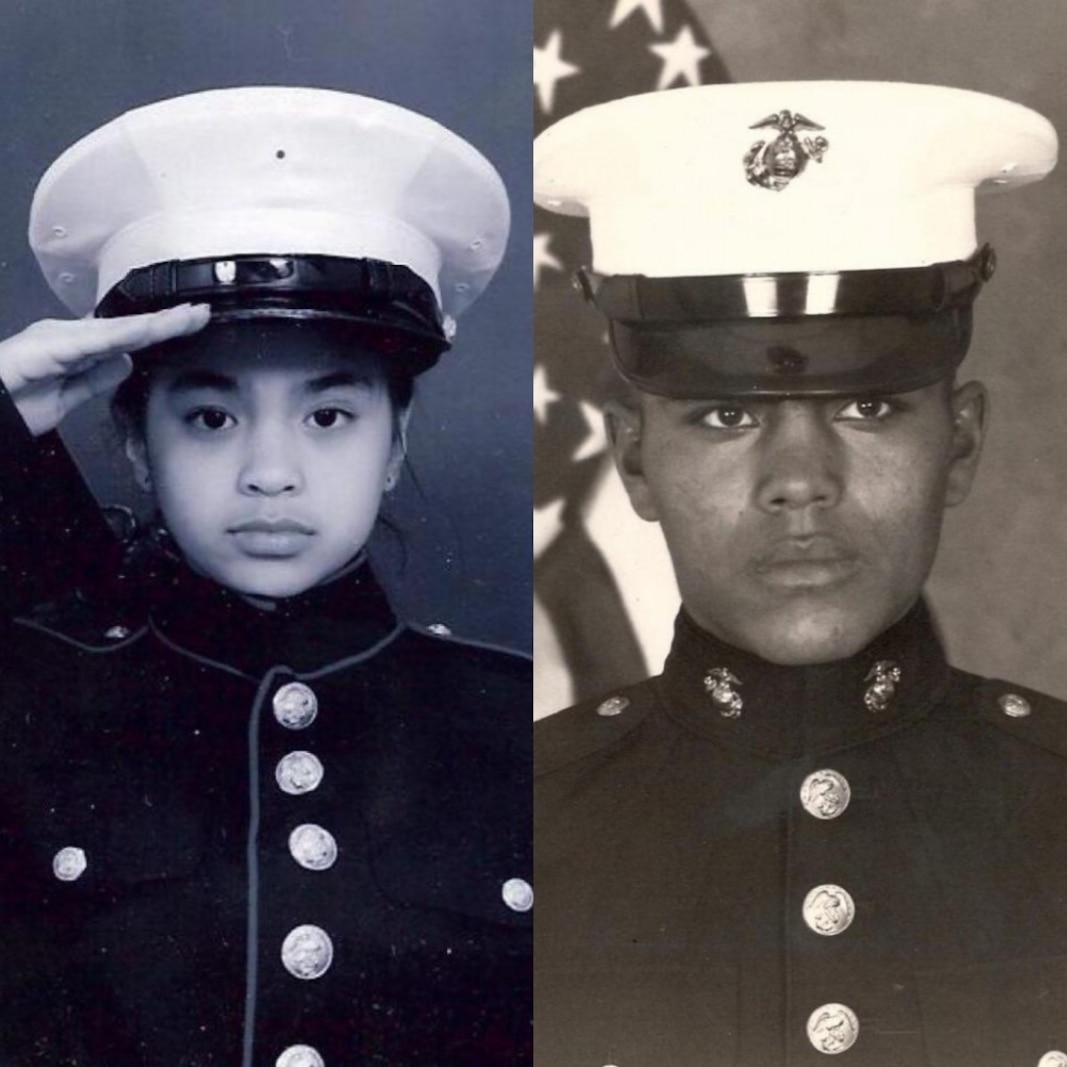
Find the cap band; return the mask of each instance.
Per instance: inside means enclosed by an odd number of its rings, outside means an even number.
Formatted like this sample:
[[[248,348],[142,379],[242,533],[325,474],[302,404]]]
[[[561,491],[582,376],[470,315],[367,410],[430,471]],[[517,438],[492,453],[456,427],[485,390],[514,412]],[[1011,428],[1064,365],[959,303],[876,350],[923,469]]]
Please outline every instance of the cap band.
[[[95,317],[106,318],[161,309],[185,302],[210,302],[213,319],[226,320],[273,317],[325,318],[347,322],[375,331],[384,354],[402,354],[407,349],[422,363],[430,362],[450,347],[434,293],[428,284],[407,267],[377,260],[322,256],[254,255],[229,258],[165,262],[134,270],[108,292],[96,308]]]
[[[923,314],[970,305],[995,269],[995,254],[988,244],[966,260],[935,264],[927,267],[839,272],[764,274],[667,278],[626,275],[603,276],[582,268],[578,280],[587,298],[610,319],[626,322],[683,322],[691,324],[738,319],[770,319],[822,315]]]

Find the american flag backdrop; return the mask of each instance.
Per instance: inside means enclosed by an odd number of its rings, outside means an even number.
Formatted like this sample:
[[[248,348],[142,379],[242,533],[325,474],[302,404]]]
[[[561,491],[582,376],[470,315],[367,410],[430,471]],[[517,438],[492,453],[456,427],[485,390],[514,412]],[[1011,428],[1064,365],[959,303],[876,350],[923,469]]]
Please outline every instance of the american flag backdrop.
[[[538,210],[535,217],[533,256],[535,311],[534,441],[535,445],[535,714],[546,714],[616,686],[636,681],[659,668],[677,600],[659,533],[630,516],[605,450],[599,407],[613,386],[602,321],[572,290],[573,271],[591,261],[586,222]],[[534,80],[536,133],[576,110],[626,95],[729,80],[726,71],[686,0],[535,0]]]

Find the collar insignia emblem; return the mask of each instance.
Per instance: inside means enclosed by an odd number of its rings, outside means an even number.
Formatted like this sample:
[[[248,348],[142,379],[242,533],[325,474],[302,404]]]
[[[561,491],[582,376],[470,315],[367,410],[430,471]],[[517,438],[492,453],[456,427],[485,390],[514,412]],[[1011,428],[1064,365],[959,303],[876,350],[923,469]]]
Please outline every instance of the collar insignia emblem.
[[[864,680],[870,683],[864,694],[864,703],[869,711],[877,713],[885,710],[895,693],[897,684],[901,681],[902,675],[900,668],[893,662],[888,660],[876,662]]]
[[[752,145],[743,160],[746,177],[749,183],[780,192],[794,179],[802,174],[811,159],[819,164],[830,146],[828,140],[821,136],[805,136],[803,131],[820,131],[825,128],[800,114],[783,110],[754,123],[749,129],[773,128],[779,131],[778,136],[769,141],[761,140]]]
[[[743,706],[743,699],[734,687],[742,684],[738,678],[724,668],[714,668],[709,670],[703,681],[704,688],[722,717],[731,719],[740,717]]]

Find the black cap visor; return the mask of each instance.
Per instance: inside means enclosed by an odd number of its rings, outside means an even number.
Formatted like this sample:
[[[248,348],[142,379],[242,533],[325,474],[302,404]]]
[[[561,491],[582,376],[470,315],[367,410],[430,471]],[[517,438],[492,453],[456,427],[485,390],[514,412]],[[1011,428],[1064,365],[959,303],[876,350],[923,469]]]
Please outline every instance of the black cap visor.
[[[971,334],[972,309],[959,308],[924,316],[822,316],[754,322],[750,320],[697,325],[610,322],[610,335],[615,363],[622,376],[642,391],[675,398],[805,395],[854,395],[870,393],[901,393],[923,387],[953,374],[966,354]]]
[[[580,271],[579,278],[587,298],[607,316],[615,363],[622,376],[643,391],[677,398],[854,394],[866,392],[907,392],[952,375],[966,354],[972,334],[972,303],[996,264],[988,245],[967,260],[910,268],[842,272],[838,274],[780,274],[661,278],[632,275],[602,276]]]

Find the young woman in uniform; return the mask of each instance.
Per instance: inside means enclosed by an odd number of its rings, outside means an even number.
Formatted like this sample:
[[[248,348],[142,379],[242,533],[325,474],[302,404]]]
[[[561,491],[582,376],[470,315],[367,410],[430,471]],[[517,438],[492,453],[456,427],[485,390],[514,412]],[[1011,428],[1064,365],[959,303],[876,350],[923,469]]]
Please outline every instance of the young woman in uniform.
[[[401,474],[414,380],[449,347],[457,315],[488,282],[504,251],[509,208],[499,176],[469,144],[427,119],[382,102],[326,91],[271,88],[202,93],[135,110],[83,139],[53,165],[37,190],[30,237],[47,278],[81,320],[40,323],[0,345],[0,375],[7,390],[4,547],[10,609],[0,646],[0,967],[0,1063],[317,1067],[359,1064],[521,1064],[529,1061],[528,664],[520,657],[413,628],[396,619],[363,553],[383,498]],[[70,408],[121,381],[112,406],[136,479],[158,505],[159,522],[139,537],[119,541],[100,531],[57,453],[52,430]],[[16,591],[51,589],[50,570],[78,587],[27,608]],[[54,561],[27,560],[46,536],[56,544]]]

